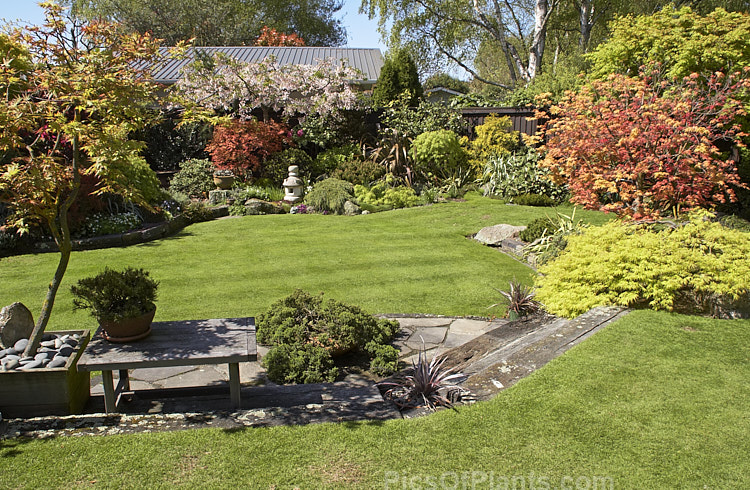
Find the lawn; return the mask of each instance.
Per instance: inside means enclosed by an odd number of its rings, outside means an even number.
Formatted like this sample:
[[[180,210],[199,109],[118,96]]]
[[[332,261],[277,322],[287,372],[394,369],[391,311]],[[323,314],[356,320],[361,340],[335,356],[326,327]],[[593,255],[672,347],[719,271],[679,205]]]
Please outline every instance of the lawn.
[[[431,482],[449,488],[741,488],[749,487],[750,419],[746,408],[750,405],[750,361],[747,346],[750,341],[750,321],[731,321],[640,311],[621,319],[490,401],[416,420],[316,425],[228,431],[213,429],[152,434],[0,441],[0,488],[58,488],[72,485],[97,487],[304,488],[341,487],[377,488],[431,488]]]
[[[216,429],[114,436],[0,441],[0,488],[58,488],[67,486],[225,488],[319,488],[323,487],[390,488],[743,488],[749,487],[750,421],[747,409],[750,404],[750,321],[727,321],[639,310],[610,326],[491,400],[420,419],[221,431]],[[95,326],[84,313],[72,314],[68,287],[76,279],[99,271],[105,265],[146,267],[161,281],[158,320],[253,315],[298,287],[360,305],[372,312],[489,315],[486,306],[498,300],[494,287],[503,287],[514,277],[530,283],[531,272],[518,262],[465,238],[485,226],[503,222],[522,225],[550,210],[509,205],[473,196],[467,201],[358,217],[291,215],[235,218],[194,225],[172,238],[129,248],[74,253],[53,317],[55,328]],[[55,254],[6,258],[0,261],[0,304],[21,300],[36,312],[57,259]],[[608,218],[600,213],[577,213],[595,225]]]
[[[512,206],[493,200],[471,195],[467,202],[456,202],[361,216],[287,215],[253,216],[220,220],[192,225],[171,238],[125,248],[74,252],[58,296],[50,323],[50,329],[95,327],[95,321],[84,312],[73,313],[69,286],[80,278],[96,274],[106,266],[117,268],[130,266],[146,268],[160,283],[156,321],[227,317],[256,316],[273,302],[300,288],[360,306],[372,313],[418,313],[491,316],[488,306],[497,302],[499,294],[492,288],[505,288],[513,277],[530,284],[532,271],[523,264],[465,237],[497,223],[526,224],[537,216],[554,215],[554,209]],[[10,257],[0,260],[0,306],[21,300],[37,315],[57,263],[58,253]],[[602,223],[608,217],[598,212],[576,214],[593,223]],[[570,214],[571,207],[561,211]]]

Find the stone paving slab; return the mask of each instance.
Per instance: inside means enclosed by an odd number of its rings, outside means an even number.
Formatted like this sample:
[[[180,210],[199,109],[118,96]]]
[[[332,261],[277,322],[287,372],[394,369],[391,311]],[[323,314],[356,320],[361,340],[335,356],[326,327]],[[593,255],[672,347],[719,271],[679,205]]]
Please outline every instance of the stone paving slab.
[[[131,387],[134,392],[128,395],[120,408],[125,413],[104,415],[100,376],[92,378],[92,393],[87,415],[4,421],[0,427],[0,438],[22,434],[38,437],[73,433],[77,435],[104,434],[211,427],[235,428],[352,420],[382,420],[407,416],[399,412],[392,403],[384,400],[371,379],[349,375],[344,382],[329,384],[278,386],[268,381],[259,363],[240,363],[242,387],[242,410],[229,409],[227,365],[131,370]],[[447,357],[446,364],[469,377],[464,384],[479,400],[490,397],[589,336],[598,329],[625,314],[622,309],[597,309],[573,322],[545,316],[513,322],[441,317],[397,318],[403,328],[396,345],[401,348],[401,359],[409,367],[422,347],[421,335],[428,347],[427,360],[441,354]],[[259,347],[259,360],[268,348]]]
[[[172,367],[163,367],[143,369],[134,369],[129,371],[129,375],[130,379],[143,381],[146,382],[154,382],[166,379],[170,377],[179,375],[196,369],[196,366],[174,366]]]
[[[406,345],[415,350],[420,350],[424,344],[427,349],[436,347],[443,342],[448,331],[449,327],[445,326],[441,327],[418,327],[406,342]]]

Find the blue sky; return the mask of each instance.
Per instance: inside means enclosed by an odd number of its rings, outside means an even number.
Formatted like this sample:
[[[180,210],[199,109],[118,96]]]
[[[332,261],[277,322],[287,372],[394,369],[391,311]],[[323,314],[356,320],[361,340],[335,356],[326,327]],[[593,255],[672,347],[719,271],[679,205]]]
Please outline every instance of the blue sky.
[[[377,31],[377,22],[368,20],[366,15],[357,14],[362,0],[345,0],[343,8],[339,15],[348,34],[348,47],[371,48],[379,47],[383,52],[387,51],[385,45],[380,41],[380,37]],[[37,0],[0,0],[0,18],[10,21],[19,19],[34,24],[40,24],[43,19],[42,9],[37,4]]]

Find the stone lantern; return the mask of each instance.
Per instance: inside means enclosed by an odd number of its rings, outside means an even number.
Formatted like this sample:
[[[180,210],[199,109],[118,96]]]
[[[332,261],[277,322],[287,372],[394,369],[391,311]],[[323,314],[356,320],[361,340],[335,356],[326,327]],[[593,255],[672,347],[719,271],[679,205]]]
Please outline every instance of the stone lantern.
[[[291,203],[299,201],[302,197],[303,181],[298,176],[298,166],[294,165],[288,167],[289,174],[282,184],[285,190],[285,195],[284,200]]]

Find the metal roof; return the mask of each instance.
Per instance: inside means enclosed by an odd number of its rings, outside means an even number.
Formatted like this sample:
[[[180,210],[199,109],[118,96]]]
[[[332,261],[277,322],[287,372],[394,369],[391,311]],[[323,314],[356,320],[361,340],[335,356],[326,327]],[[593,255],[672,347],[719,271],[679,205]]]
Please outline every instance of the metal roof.
[[[361,71],[368,82],[373,83],[378,79],[383,63],[383,57],[379,49],[353,48],[305,47],[271,47],[240,46],[236,47],[205,47],[191,48],[187,51],[186,56],[180,59],[175,59],[169,56],[169,48],[161,48],[162,62],[154,69],[154,78],[156,82],[166,84],[173,84],[181,77],[181,69],[190,63],[195,59],[195,49],[212,55],[217,52],[221,52],[239,61],[248,63],[259,62],[274,55],[278,64],[296,64],[317,65],[319,60],[330,59],[341,61]]]

